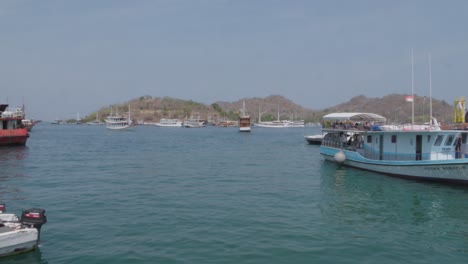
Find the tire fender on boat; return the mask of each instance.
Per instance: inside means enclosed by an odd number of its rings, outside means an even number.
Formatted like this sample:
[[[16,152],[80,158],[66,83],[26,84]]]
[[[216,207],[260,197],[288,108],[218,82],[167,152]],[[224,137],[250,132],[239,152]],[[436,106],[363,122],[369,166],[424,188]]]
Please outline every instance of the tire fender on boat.
[[[346,157],[345,153],[341,150],[337,152],[334,156],[335,161],[339,163],[343,163],[346,159]]]

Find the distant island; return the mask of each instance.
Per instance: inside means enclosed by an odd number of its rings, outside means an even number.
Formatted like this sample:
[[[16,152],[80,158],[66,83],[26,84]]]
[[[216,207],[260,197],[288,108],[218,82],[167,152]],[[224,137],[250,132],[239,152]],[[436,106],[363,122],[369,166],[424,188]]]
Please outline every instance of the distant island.
[[[273,95],[263,98],[244,98],[234,102],[217,101],[209,105],[197,102],[168,97],[161,97],[143,96],[126,102],[103,107],[97,111],[85,117],[82,122],[94,121],[97,115],[101,121],[110,114],[111,108],[120,113],[128,112],[128,106],[130,106],[132,119],[140,123],[146,122],[151,123],[157,122],[162,118],[174,118],[182,120],[193,116],[205,120],[237,120],[244,101],[248,113],[255,123],[260,117],[262,121],[271,121],[279,119],[298,120],[303,120],[307,123],[316,123],[321,121],[322,116],[332,112],[372,112],[386,117],[389,123],[406,123],[411,122],[412,114],[412,103],[405,101],[406,94],[393,94],[378,98],[371,98],[361,95],[352,98],[348,101],[325,109],[317,110],[305,108],[280,95]],[[453,123],[453,105],[441,100],[432,98],[432,114],[442,123]],[[417,123],[429,122],[430,103],[427,97],[414,95],[414,116]]]

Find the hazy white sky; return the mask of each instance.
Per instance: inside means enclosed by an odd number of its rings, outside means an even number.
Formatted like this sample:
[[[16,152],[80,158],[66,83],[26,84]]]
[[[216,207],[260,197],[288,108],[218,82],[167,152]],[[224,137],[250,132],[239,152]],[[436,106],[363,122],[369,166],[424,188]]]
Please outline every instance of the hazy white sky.
[[[460,96],[468,96],[468,1],[352,0],[296,0],[78,0],[74,1],[50,0],[1,0],[0,5],[0,103],[8,102],[12,106],[26,104],[28,117],[46,120],[74,118],[78,112],[83,116],[110,104],[121,103],[145,95],[160,97],[167,96],[210,104],[216,101],[234,101],[248,97],[264,97],[274,94],[282,95],[307,108],[320,109],[340,103],[361,94],[371,97],[381,97],[390,93],[411,94],[411,50],[414,49],[414,90],[417,95],[429,95],[429,77],[428,54],[432,55],[432,96],[450,103]]]

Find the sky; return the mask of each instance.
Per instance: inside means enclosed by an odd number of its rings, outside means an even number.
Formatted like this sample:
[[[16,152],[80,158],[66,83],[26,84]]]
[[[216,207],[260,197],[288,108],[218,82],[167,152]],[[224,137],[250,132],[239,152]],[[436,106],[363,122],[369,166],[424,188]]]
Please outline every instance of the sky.
[[[0,102],[16,106],[25,105],[28,118],[47,120],[76,118],[78,114],[82,117],[108,106],[148,95],[155,97],[170,97],[210,104],[219,101],[236,101],[245,98],[281,95],[304,107],[317,110],[345,102],[355,96],[380,97],[393,93],[429,96],[451,103],[461,96],[468,97],[468,0],[435,1],[429,0],[229,0],[78,0],[74,1],[50,0],[1,0],[0,5]]]

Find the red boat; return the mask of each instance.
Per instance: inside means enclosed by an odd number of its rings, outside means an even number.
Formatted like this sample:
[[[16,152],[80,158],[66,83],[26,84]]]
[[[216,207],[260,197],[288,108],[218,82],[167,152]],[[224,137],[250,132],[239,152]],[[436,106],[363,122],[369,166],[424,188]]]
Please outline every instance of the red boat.
[[[8,110],[8,104],[0,104],[0,146],[24,146],[29,136],[28,132],[25,126],[23,125],[22,120],[24,117],[24,111],[20,108],[12,110]]]

